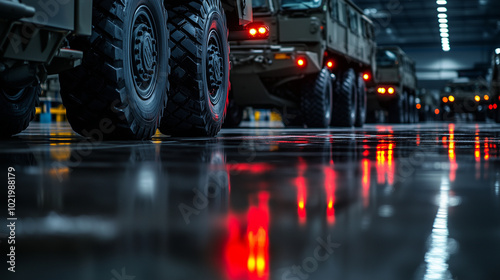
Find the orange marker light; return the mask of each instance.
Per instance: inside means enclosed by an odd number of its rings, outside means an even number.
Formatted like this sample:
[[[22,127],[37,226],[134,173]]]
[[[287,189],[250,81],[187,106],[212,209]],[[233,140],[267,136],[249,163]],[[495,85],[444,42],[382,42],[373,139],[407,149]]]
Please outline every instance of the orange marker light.
[[[448,99],[450,102],[454,102],[455,100],[454,96],[450,95],[448,98]]]
[[[448,102],[448,98],[447,97],[443,97],[442,100],[445,104],[446,103]]]
[[[416,107],[419,111],[421,108],[421,104],[416,104]]]
[[[484,95],[483,99],[484,97],[484,100],[488,101],[490,97],[488,95]]]
[[[476,95],[475,98],[474,98],[476,102],[479,102],[481,100],[480,96]]]
[[[440,112],[440,110],[439,109],[435,109],[435,113],[437,116]]]

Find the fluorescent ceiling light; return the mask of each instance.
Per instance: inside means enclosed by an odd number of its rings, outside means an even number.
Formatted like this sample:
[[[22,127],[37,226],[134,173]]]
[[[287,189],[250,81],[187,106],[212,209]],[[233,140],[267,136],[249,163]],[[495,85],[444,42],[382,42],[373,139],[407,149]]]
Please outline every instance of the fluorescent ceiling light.
[[[447,1],[445,0],[438,0],[435,2],[439,5],[446,5],[447,3]]]
[[[448,20],[443,18],[440,18],[438,21],[441,23],[448,23]]]
[[[441,37],[448,38],[449,36],[449,34],[447,33],[441,33],[441,35],[440,33]]]
[[[438,18],[447,18],[447,14],[443,13],[439,13],[441,14],[438,14]]]
[[[448,28],[448,24],[443,23],[439,25],[441,29],[442,28]]]
[[[439,12],[447,12],[447,8],[445,7],[438,7],[437,10]]]
[[[441,28],[440,31],[442,33],[449,33],[449,29],[447,28]]]
[[[500,48],[497,48],[495,51],[496,54],[500,54]]]

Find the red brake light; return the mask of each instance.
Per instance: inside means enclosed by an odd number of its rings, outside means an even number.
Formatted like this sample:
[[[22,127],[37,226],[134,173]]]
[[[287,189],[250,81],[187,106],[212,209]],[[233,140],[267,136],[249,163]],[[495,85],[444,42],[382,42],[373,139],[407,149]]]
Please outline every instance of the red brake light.
[[[250,28],[249,30],[249,34],[250,36],[255,37],[257,34],[257,29],[253,28]]]
[[[265,39],[269,37],[270,32],[269,27],[263,24],[255,23],[247,27],[248,33],[249,38],[254,39]]]
[[[366,81],[370,80],[371,76],[370,78],[370,74],[366,73],[364,74],[363,75],[363,79]]]
[[[296,64],[299,68],[303,68],[305,67],[307,63],[305,58],[301,58],[301,57],[296,60]]]
[[[334,68],[335,64],[333,60],[328,60],[326,64],[327,68],[332,69]]]
[[[493,104],[493,109],[497,109],[498,108],[497,104]]]

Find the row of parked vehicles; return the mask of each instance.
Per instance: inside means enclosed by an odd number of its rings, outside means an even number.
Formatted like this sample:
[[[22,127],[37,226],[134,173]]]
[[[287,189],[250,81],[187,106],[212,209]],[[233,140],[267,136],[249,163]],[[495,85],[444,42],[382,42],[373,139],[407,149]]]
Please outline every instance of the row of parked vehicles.
[[[254,25],[265,28],[267,36],[253,40],[231,39],[231,59],[233,63],[229,101],[227,126],[237,126],[241,121],[243,108],[247,106],[276,109],[281,112],[285,125],[325,128],[331,125],[343,127],[362,126],[367,120],[375,120],[376,113],[380,111],[387,112],[389,121],[395,123],[412,123],[418,121],[415,64],[399,47],[376,47],[373,24],[356,5],[347,0],[307,1],[283,0],[254,1]]]
[[[441,120],[454,120],[460,115],[472,116],[473,120],[478,121],[486,121],[488,118],[500,124],[500,49],[497,49],[493,56],[491,70],[491,80],[460,78],[452,81],[446,85],[440,96],[441,114]]]
[[[224,124],[229,127],[240,125],[243,107],[275,108],[280,111],[285,124],[321,128],[331,126],[360,127],[368,120],[375,120],[381,110],[391,123],[413,123],[419,120],[415,64],[399,47],[376,47],[373,24],[351,0],[213,0],[129,1],[105,0],[36,1],[0,0],[0,135],[11,136],[25,129],[34,116],[41,84],[49,74],[59,74],[62,100],[67,110],[67,118],[74,130],[85,137],[99,130],[104,138],[149,139],[158,129],[164,134],[176,136],[215,136]]]

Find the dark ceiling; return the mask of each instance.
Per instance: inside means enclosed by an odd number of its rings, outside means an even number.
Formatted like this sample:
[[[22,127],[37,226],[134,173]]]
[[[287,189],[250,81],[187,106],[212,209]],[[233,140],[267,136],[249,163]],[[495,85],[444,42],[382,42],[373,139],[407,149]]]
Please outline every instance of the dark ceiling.
[[[380,45],[393,44],[398,45],[404,48],[417,47],[441,48],[441,43],[437,11],[438,4],[434,0],[353,0],[358,5],[374,20],[377,32],[377,41]],[[478,46],[490,48],[500,47],[500,0],[448,0],[446,4],[448,19],[451,48],[458,47],[471,47]]]

